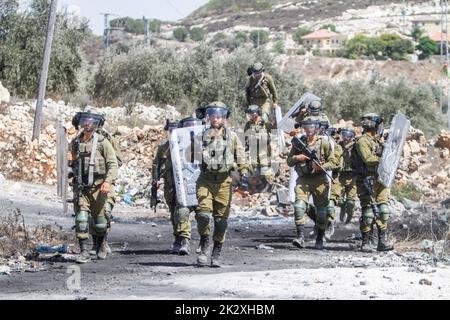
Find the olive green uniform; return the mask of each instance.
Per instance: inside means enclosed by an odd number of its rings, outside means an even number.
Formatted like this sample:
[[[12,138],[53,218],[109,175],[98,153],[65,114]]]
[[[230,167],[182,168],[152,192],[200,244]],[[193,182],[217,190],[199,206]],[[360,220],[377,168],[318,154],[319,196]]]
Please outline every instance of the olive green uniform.
[[[271,125],[268,123],[261,120],[258,124],[251,121],[247,122],[244,128],[245,142],[245,150],[247,154],[247,159],[249,159],[250,170],[252,175],[257,174],[264,176],[268,183],[272,183],[274,178],[274,173],[271,167],[271,157],[272,153],[271,146]],[[255,154],[249,154],[257,152]]]
[[[342,200],[341,205],[341,220],[343,220],[345,215],[347,215],[347,224],[351,220],[356,201],[357,192],[356,183],[356,178],[353,173],[353,170],[351,157],[351,153],[355,142],[351,141],[350,143],[344,145],[344,142],[340,142],[343,152],[343,167],[341,171],[339,176],[339,180],[341,187],[341,193],[340,195]]]
[[[114,184],[118,176],[118,163],[114,149],[111,143],[101,134],[95,133],[98,137],[97,149],[95,156],[95,162],[92,169],[94,179],[92,185],[84,187],[78,204],[74,204],[76,216],[76,234],[78,239],[83,240],[89,238],[89,233],[95,236],[105,236],[109,230],[112,217],[111,212],[115,202],[115,197]],[[89,168],[89,164],[93,147],[94,137],[82,143],[79,136],[72,141],[70,145],[71,159],[74,161],[81,158],[82,168],[82,177],[84,186],[88,184]],[[100,192],[103,182],[110,183],[111,190],[106,196]]]
[[[265,73],[261,82],[260,83],[260,78],[255,78],[254,76],[250,76],[247,81],[246,86],[246,98],[247,106],[254,105],[258,105],[261,109],[261,116],[264,122],[269,122],[271,113],[271,106],[277,103],[278,97],[277,92],[272,76],[266,73]]]
[[[358,175],[356,181],[358,195],[361,203],[362,211],[362,216],[360,222],[360,226],[361,232],[365,233],[371,231],[373,219],[380,230],[385,230],[387,227],[387,223],[390,213],[389,201],[390,195],[390,189],[385,187],[377,181],[377,169],[380,159],[382,148],[381,142],[375,137],[373,137],[366,133],[356,141],[356,149],[366,168],[368,176],[373,176],[375,180],[373,188],[375,196],[375,201],[379,206],[381,213],[381,217],[374,217],[374,213],[371,207],[371,199],[370,194],[364,185],[363,181],[364,177],[362,175]]]
[[[288,156],[287,163],[290,167],[294,167],[299,177],[297,181],[297,185],[295,190],[296,196],[294,207],[295,225],[304,225],[306,222],[305,215],[308,206],[310,195],[312,195],[313,201],[317,209],[316,226],[322,230],[325,230],[327,226],[327,207],[329,203],[329,195],[330,187],[328,179],[324,171],[313,172],[313,163],[311,160],[300,162],[294,156],[301,154],[306,154],[305,151],[292,148]],[[313,141],[310,145],[306,140],[306,137],[302,137],[305,143],[311,150],[315,150],[318,157],[321,160],[323,168],[328,171],[333,169],[334,165],[334,156],[328,141],[324,137],[315,136]]]
[[[331,184],[330,202],[328,208],[328,221],[331,222],[335,219],[335,206],[338,205],[341,199],[342,187],[339,180],[339,176],[343,166],[343,151],[342,147],[338,144],[334,142],[334,150],[333,155],[334,157],[332,173],[333,180]]]
[[[209,128],[201,135],[196,138],[202,139],[202,158],[201,173],[197,182],[197,195],[199,204],[196,209],[196,218],[198,226],[198,231],[201,237],[210,236],[211,230],[209,221],[212,213],[214,221],[214,225],[213,242],[222,244],[225,240],[227,227],[227,220],[229,216],[232,194],[232,182],[231,171],[236,162],[241,174],[248,172],[248,165],[244,164],[245,155],[245,151],[243,146],[238,139],[236,134],[225,128],[217,129]]]
[[[191,209],[179,206],[177,202],[176,190],[171,157],[170,152],[170,147],[169,140],[159,146],[152,166],[152,179],[155,181],[159,181],[161,177],[164,181],[164,197],[167,205],[168,205],[170,213],[170,217],[173,228],[173,233],[175,236],[179,236],[190,239],[191,235],[191,225],[189,217]]]
[[[313,116],[318,120],[321,122],[327,121],[329,125],[330,123],[330,121],[328,117],[325,113],[321,112],[318,112],[320,113],[316,116]],[[311,116],[308,112],[304,112],[306,113],[299,113],[295,119],[295,120],[297,123],[301,123],[305,118]]]

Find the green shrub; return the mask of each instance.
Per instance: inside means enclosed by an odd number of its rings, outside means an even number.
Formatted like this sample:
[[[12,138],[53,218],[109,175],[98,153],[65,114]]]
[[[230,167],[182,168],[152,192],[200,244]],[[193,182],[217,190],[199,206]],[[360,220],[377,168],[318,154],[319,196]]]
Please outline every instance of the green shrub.
[[[181,42],[185,42],[189,34],[189,31],[184,27],[179,27],[173,30],[173,35],[175,39]]]
[[[400,184],[395,182],[391,190],[391,194],[399,200],[401,199],[399,198],[406,198],[417,202],[420,201],[423,195],[421,191],[417,188],[417,186],[411,183],[404,184]]]
[[[312,32],[310,29],[301,27],[297,29],[296,30],[293,34],[293,40],[298,44],[302,44],[303,42],[303,41],[302,37],[306,35],[311,33]]]
[[[296,52],[297,55],[304,55],[306,54],[306,50],[303,48],[299,48],[301,49],[297,49]]]
[[[266,31],[261,29],[257,29],[259,30],[255,30],[250,33],[249,37],[253,44],[255,48],[259,46],[263,45],[267,43],[269,39],[269,32]]]
[[[189,30],[189,32],[190,38],[194,41],[202,41],[204,38],[206,33],[206,29],[196,27]]]
[[[286,53],[285,52],[285,44],[283,40],[279,40],[277,41],[276,41],[273,47],[273,52],[280,54]]]

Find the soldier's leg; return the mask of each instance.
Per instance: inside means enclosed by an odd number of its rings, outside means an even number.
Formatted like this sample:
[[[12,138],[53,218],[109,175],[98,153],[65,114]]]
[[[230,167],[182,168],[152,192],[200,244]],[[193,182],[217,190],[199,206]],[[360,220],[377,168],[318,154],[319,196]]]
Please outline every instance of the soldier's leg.
[[[354,213],[354,209],[356,205],[357,190],[355,180],[352,176],[348,181],[348,183],[345,188],[346,190],[346,205],[345,203],[346,209],[346,213],[347,217],[345,222],[346,224],[350,223],[352,218],[353,218]]]
[[[373,229],[374,218],[374,214],[373,210],[371,206],[371,201],[370,196],[362,181],[358,179],[357,184],[357,188],[358,196],[360,200],[361,204],[360,228],[362,239],[360,250],[364,252],[373,252],[373,248],[371,242],[371,237]]]
[[[271,106],[272,104],[270,100],[266,100],[261,106],[261,119],[265,122],[267,123],[271,121]]]
[[[299,248],[304,248],[305,246],[304,227],[306,223],[306,219],[305,214],[308,209],[308,204],[310,193],[308,185],[301,182],[301,179],[297,185],[295,191],[296,197],[294,205],[294,216],[296,229],[297,237],[292,241],[293,245]]]
[[[228,219],[230,211],[231,202],[232,194],[232,178],[230,177],[223,182],[217,188],[214,193],[213,209],[214,225],[214,230],[213,237],[214,245],[211,257],[211,267],[220,267],[219,259],[223,244],[225,240],[227,231],[228,223]]]
[[[342,189],[341,185],[339,181],[339,177],[338,176],[334,178],[334,182],[332,182],[331,187],[331,194],[328,206],[327,207],[327,228],[325,234],[325,239],[330,240],[333,235],[335,231],[335,216],[336,208],[339,204],[339,202],[341,198]]]
[[[211,185],[202,179],[197,180],[197,196],[199,203],[196,209],[196,213],[195,218],[197,222],[197,226],[200,237],[200,252],[197,261],[200,266],[207,265],[207,256],[209,252],[209,239],[211,230],[210,223],[210,219],[212,214],[213,206],[213,199],[212,194],[210,190]]]
[[[380,217],[376,217],[375,222],[377,226],[378,234],[378,242],[377,251],[386,251],[393,250],[393,245],[388,242],[387,230],[389,217],[391,214],[391,207],[389,204],[390,189],[386,188],[377,182],[375,185],[375,191],[377,203],[379,203],[380,213]]]
[[[105,212],[106,204],[108,199],[108,195],[105,195],[100,192],[101,184],[91,189],[90,196],[92,199],[92,212],[91,212],[94,225],[93,235],[97,235],[97,258],[102,260],[106,258],[107,254],[106,241],[108,230],[108,221],[106,217]]]
[[[323,249],[323,240],[328,223],[328,214],[329,196],[330,186],[326,178],[317,177],[312,179],[310,183],[311,187],[311,193],[313,197],[314,204],[316,205],[317,219],[316,217],[317,234],[315,248],[320,250]]]
[[[340,204],[340,221],[343,222],[344,222],[345,217],[346,213],[347,192],[346,176],[345,174],[341,174],[339,177],[339,182],[341,185],[342,186],[340,198],[342,200]]]
[[[84,192],[80,200],[80,205],[73,206],[76,212],[75,220],[76,226],[76,236],[79,242],[80,250],[80,254],[75,262],[79,263],[85,263],[90,260],[89,255],[88,246],[89,232],[90,228],[89,227],[91,218],[90,209],[90,200],[87,194]]]
[[[181,246],[179,250],[179,255],[189,255],[190,251],[190,247],[189,242],[191,235],[190,214],[191,210],[186,207],[177,207],[177,220],[178,221],[177,228],[177,232],[181,240]]]

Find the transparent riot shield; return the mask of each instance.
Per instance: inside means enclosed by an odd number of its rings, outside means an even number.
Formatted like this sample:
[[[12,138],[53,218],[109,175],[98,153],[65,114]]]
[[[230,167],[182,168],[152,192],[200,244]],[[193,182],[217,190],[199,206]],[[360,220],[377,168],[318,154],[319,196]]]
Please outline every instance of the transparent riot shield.
[[[176,190],[177,201],[179,205],[186,207],[194,206],[198,205],[198,202],[196,192],[196,183],[200,174],[200,163],[201,159],[197,159],[195,155],[196,151],[200,150],[201,146],[196,146],[195,143],[201,141],[195,138],[196,136],[201,135],[205,128],[205,126],[197,126],[193,127],[180,128],[173,130],[169,138],[171,157]]]
[[[63,205],[63,212],[67,214],[68,208],[67,202],[68,184],[68,161],[67,157],[68,149],[68,144],[66,136],[65,130],[60,121],[57,121],[56,126],[56,139],[57,143],[56,146],[57,150],[56,154],[57,174],[57,196],[61,198]]]
[[[279,127],[281,122],[283,118],[281,109],[278,105],[275,109],[275,116],[277,128],[277,141],[278,149],[279,153],[284,153],[286,150],[286,143],[284,133],[284,131]]]
[[[322,100],[313,94],[309,93],[305,93],[292,107],[285,115],[278,124],[278,129],[282,130],[287,133],[288,133],[295,129],[295,118],[303,107],[307,107],[312,101]]]
[[[392,121],[389,131],[387,140],[385,144],[380,162],[378,168],[378,181],[386,187],[391,188],[397,171],[404,146],[409,130],[410,122],[402,112],[398,112]]]

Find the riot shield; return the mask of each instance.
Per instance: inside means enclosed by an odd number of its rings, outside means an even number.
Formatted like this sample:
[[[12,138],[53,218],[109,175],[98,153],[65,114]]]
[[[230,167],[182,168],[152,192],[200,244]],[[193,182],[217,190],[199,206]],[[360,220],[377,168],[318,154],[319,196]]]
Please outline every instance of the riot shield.
[[[197,159],[194,155],[194,150],[200,150],[201,146],[195,146],[196,141],[195,137],[202,134],[202,133],[206,126],[197,126],[193,127],[190,127],[174,129],[170,135],[169,139],[171,156],[176,191],[177,201],[179,205],[186,207],[194,206],[198,205],[198,201],[196,193],[196,183],[200,174],[200,163],[201,159]]]
[[[57,121],[56,126],[56,146],[57,150],[56,154],[57,174],[57,196],[61,198],[63,203],[63,212],[67,214],[68,208],[67,202],[68,184],[68,161],[67,157],[68,149],[68,144],[65,132],[65,130],[60,121]]]
[[[406,139],[409,131],[410,121],[399,111],[394,118],[393,118],[389,132],[388,138],[385,144],[380,162],[378,166],[378,181],[387,188],[391,188],[393,183],[403,150]]]
[[[299,99],[285,115],[278,124],[278,129],[288,133],[295,129],[295,121],[294,119],[298,114],[303,107],[307,107],[312,101],[321,100],[321,99],[313,94],[307,92]]]
[[[286,143],[284,133],[284,131],[279,127],[283,117],[282,116],[282,112],[280,107],[278,105],[275,109],[275,116],[277,127],[277,139],[279,151],[280,153],[284,153],[286,150]]]

